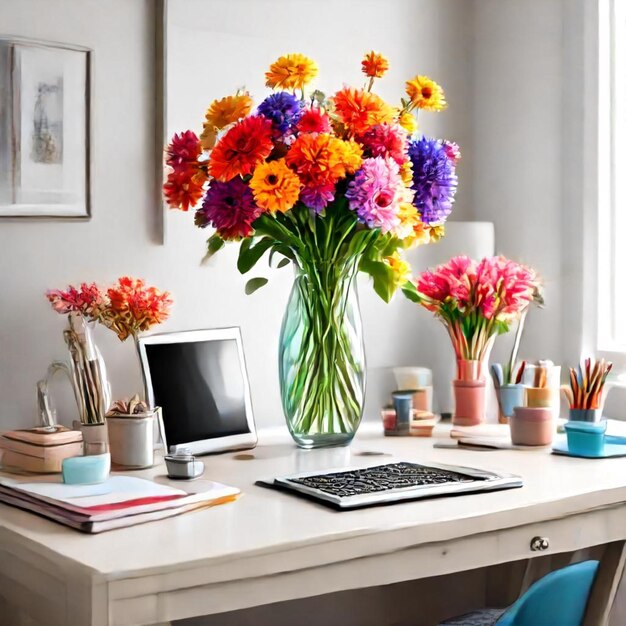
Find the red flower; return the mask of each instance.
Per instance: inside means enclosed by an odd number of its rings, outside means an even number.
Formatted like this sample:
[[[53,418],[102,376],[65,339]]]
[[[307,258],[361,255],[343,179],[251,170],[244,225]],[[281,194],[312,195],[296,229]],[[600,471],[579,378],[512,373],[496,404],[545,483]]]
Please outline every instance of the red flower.
[[[330,121],[328,115],[318,108],[309,108],[304,111],[296,127],[298,131],[305,133],[326,133],[330,132]]]
[[[55,311],[61,314],[67,314],[73,312],[79,313],[89,319],[97,319],[99,316],[104,306],[104,298],[102,293],[95,283],[88,284],[83,282],[78,288],[70,285],[66,291],[58,290],[50,290],[46,292],[46,296]]]
[[[270,155],[273,147],[271,121],[261,116],[250,116],[235,124],[217,143],[211,153],[208,168],[208,173],[219,181],[226,182],[238,175],[246,175],[251,174],[256,166]]]
[[[178,171],[190,169],[188,167],[197,164],[198,157],[201,153],[201,147],[199,139],[194,132],[188,130],[180,134],[174,134],[166,152],[166,164]]]
[[[163,187],[164,194],[168,205],[172,208],[188,211],[190,207],[194,207],[203,195],[203,186],[197,179],[196,172],[190,168],[183,170],[172,170],[168,175],[167,180]]]

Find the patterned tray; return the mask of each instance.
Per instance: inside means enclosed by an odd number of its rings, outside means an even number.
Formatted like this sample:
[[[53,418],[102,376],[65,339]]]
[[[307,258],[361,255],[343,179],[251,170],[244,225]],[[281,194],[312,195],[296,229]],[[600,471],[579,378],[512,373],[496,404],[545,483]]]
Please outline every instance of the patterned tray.
[[[403,461],[361,468],[334,469],[321,472],[313,472],[261,481],[256,484],[263,486],[285,490],[320,501],[340,509],[349,509],[421,498],[498,490],[522,486],[521,478],[508,474],[498,474],[473,468],[440,465],[436,464],[426,465]]]

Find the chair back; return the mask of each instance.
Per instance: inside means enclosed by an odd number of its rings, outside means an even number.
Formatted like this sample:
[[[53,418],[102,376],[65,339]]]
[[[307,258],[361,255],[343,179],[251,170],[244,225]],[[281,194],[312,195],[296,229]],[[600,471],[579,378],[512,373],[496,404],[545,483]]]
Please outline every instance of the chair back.
[[[589,596],[598,567],[599,561],[591,560],[573,564],[548,574],[533,584],[496,622],[496,626],[581,626]]]

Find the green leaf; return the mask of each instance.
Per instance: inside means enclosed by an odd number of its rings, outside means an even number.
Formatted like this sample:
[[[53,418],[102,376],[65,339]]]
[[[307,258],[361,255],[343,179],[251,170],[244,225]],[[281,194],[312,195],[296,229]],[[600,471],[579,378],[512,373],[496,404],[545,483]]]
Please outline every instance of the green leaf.
[[[207,241],[207,251],[205,255],[202,260],[202,263],[206,263],[212,256],[222,248],[225,244],[224,240],[215,232]]]
[[[284,245],[275,243],[272,248],[269,255],[268,263],[271,268],[273,260],[275,254],[281,254],[284,258],[280,260],[276,267],[280,268],[283,267],[290,261],[295,261],[295,256],[292,251],[289,247]]]
[[[237,267],[241,274],[247,273],[258,261],[265,252],[272,246],[273,242],[270,238],[263,238],[254,245],[243,245],[247,240],[244,241],[240,247],[237,263]]]
[[[245,287],[245,291],[246,295],[250,295],[263,286],[268,283],[268,279],[263,277],[256,277],[247,281]]]
[[[411,301],[416,303],[420,303],[421,299],[419,294],[414,283],[408,280],[401,288],[404,295]]]
[[[393,270],[386,263],[369,259],[364,257],[361,261],[360,265],[360,269],[372,277],[374,290],[383,300],[388,303],[396,290]]]
[[[290,259],[286,258],[282,258],[277,265],[277,268],[282,268],[291,263]]]

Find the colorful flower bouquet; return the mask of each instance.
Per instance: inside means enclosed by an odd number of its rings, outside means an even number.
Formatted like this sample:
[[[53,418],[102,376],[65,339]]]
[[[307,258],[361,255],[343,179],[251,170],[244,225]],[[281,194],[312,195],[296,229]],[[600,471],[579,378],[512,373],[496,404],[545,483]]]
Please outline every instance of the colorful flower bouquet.
[[[216,229],[207,241],[209,257],[229,241],[240,241],[238,270],[247,274],[268,250],[270,263],[277,255],[279,267],[294,264],[296,279],[281,331],[280,374],[282,400],[291,434],[299,445],[306,447],[350,442],[360,420],[364,390],[364,362],[360,320],[354,289],[356,273],[360,270],[371,276],[376,293],[387,302],[398,288],[409,284],[410,270],[400,253],[410,246],[435,241],[443,235],[446,218],[450,215],[457,185],[455,167],[460,155],[456,144],[416,135],[418,111],[442,111],[446,105],[443,88],[423,75],[406,82],[406,96],[397,107],[389,104],[371,90],[376,80],[387,72],[388,60],[372,51],[361,61],[366,83],[363,88],[344,87],[329,97],[318,91],[307,93],[307,87],[317,74],[317,64],[300,53],[279,57],[266,74],[266,84],[275,91],[254,108],[250,95],[244,91],[214,101],[208,109],[201,136],[189,131],[174,135],[165,155],[169,170],[163,191],[169,206],[186,211],[195,206],[195,225]],[[246,283],[247,294],[265,284],[267,279],[257,276]]]
[[[539,282],[534,270],[500,256],[482,259],[479,263],[463,255],[451,259],[444,264],[420,274],[415,281],[414,289],[405,289],[405,294],[436,315],[446,328],[451,339],[457,362],[457,375],[454,383],[456,400],[455,423],[467,425],[477,423],[484,419],[484,393],[487,361],[497,335],[508,332],[511,324],[521,316],[532,301],[539,297]]]
[[[70,368],[65,368],[72,383],[82,424],[103,424],[105,415],[110,405],[110,387],[103,358],[94,341],[93,328],[97,322],[114,331],[122,342],[129,337],[137,338],[138,334],[167,319],[172,302],[169,293],[145,285],[143,280],[126,277],[120,277],[114,286],[102,291],[95,283],[83,283],[78,287],[70,286],[65,290],[50,290],[45,293],[55,312],[68,315],[70,325],[64,332],[64,338],[70,353]]]

